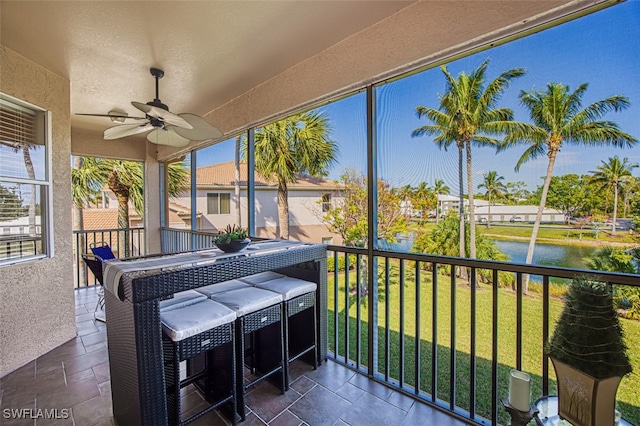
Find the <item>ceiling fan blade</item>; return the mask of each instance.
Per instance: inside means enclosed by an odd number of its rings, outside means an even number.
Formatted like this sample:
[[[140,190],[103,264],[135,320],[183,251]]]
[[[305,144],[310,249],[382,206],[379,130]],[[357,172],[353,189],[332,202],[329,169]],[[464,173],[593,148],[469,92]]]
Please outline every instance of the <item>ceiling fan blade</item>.
[[[197,115],[189,113],[180,113],[178,115],[190,124],[194,128],[190,129],[186,129],[178,127],[172,128],[178,135],[191,140],[200,141],[219,138],[223,136],[223,132],[213,126],[203,118]]]
[[[158,128],[151,132],[147,136],[147,140],[155,144],[161,145],[165,145],[175,147],[182,147],[188,145],[191,140],[184,138],[176,133],[172,128]]]
[[[114,126],[107,128],[104,132],[104,140],[112,140],[134,135],[146,132],[155,128],[149,123],[145,124],[126,124]]]
[[[101,117],[118,118],[131,119],[140,120],[144,120],[147,118],[145,117],[138,117],[125,115],[115,114],[99,114],[79,113],[74,114],[77,115],[86,116]]]
[[[135,107],[144,112],[149,116],[160,119],[166,124],[167,124],[187,129],[192,129],[193,127],[185,120],[179,116],[166,110],[151,105],[145,104],[138,102],[132,101],[131,104]]]

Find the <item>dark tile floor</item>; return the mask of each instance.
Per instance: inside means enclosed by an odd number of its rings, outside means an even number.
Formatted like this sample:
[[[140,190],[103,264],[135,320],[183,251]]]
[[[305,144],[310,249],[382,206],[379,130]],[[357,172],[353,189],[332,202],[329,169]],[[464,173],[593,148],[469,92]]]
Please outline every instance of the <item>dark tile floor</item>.
[[[97,297],[95,289],[76,290],[76,305],[77,337],[0,379],[0,425],[39,425],[113,426],[115,422],[112,416],[110,383],[105,324],[93,320],[93,311]],[[307,364],[296,361],[291,366],[292,382],[290,390],[282,396],[279,390],[268,382],[261,382],[247,394],[248,417],[243,425],[250,426],[267,424],[276,426],[303,425],[352,425],[375,426],[379,425],[462,426],[464,423],[414,400],[331,361],[324,363],[315,371]],[[200,409],[204,401],[196,390],[190,387],[183,389],[182,403],[185,415]],[[226,420],[214,411],[198,419],[192,425],[227,425]]]

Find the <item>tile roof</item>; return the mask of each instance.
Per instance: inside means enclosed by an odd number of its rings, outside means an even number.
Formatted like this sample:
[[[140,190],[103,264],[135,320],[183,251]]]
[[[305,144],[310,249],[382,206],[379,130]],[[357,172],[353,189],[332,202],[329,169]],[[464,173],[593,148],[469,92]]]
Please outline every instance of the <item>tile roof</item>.
[[[231,161],[197,168],[197,186],[211,186],[215,185],[222,186],[233,186],[235,183],[235,162]],[[315,177],[304,174],[298,174],[296,183],[289,184],[288,188],[307,188],[312,187],[321,188],[335,188],[339,186],[336,183],[330,180]],[[276,181],[266,181],[259,175],[255,173],[255,187],[276,186]],[[246,163],[242,163],[240,169],[240,186],[247,186],[247,170]]]
[[[118,228],[118,208],[88,208],[82,210],[83,220],[83,230],[91,230],[114,229]]]

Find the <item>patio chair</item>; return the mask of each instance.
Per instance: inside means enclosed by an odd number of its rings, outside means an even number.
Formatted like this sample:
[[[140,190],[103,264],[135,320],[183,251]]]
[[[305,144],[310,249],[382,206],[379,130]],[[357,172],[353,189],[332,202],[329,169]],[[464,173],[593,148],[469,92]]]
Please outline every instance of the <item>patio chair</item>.
[[[94,311],[94,319],[102,322],[106,322],[106,318],[99,312],[104,312],[104,292],[102,266],[102,261],[116,258],[112,250],[109,245],[103,242],[96,243],[91,243],[89,247],[92,252],[92,254],[87,253],[82,255],[82,259],[91,271],[100,285],[98,292],[98,299]]]

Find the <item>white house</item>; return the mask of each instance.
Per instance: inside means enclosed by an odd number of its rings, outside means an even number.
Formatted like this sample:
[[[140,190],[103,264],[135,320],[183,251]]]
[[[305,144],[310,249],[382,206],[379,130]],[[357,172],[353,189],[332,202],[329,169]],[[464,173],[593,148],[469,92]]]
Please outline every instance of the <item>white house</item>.
[[[289,218],[290,224],[289,231],[291,239],[305,241],[332,243],[342,242],[337,235],[330,232],[321,220],[322,215],[326,212],[333,202],[332,198],[341,191],[340,185],[329,180],[299,174],[296,182],[288,185]],[[236,208],[238,201],[235,196],[235,170],[233,161],[198,168],[196,172],[197,183],[196,188],[197,230],[214,231],[224,228],[228,225],[238,225],[236,217]],[[255,208],[256,236],[273,237],[277,235],[278,222],[277,187],[276,182],[267,182],[256,174],[255,194],[256,204]],[[246,166],[242,164],[240,178],[241,227],[247,225],[247,173]],[[190,206],[190,195],[186,193],[172,199],[177,205]]]
[[[490,209],[491,217],[490,222],[507,222],[511,221],[524,222],[534,222],[537,212],[539,206],[531,205],[492,205]],[[544,208],[541,221],[543,223],[560,223],[564,222],[565,218],[564,214],[560,210],[549,208]],[[489,220],[489,205],[483,205],[481,206],[475,205],[475,215],[477,221]]]

